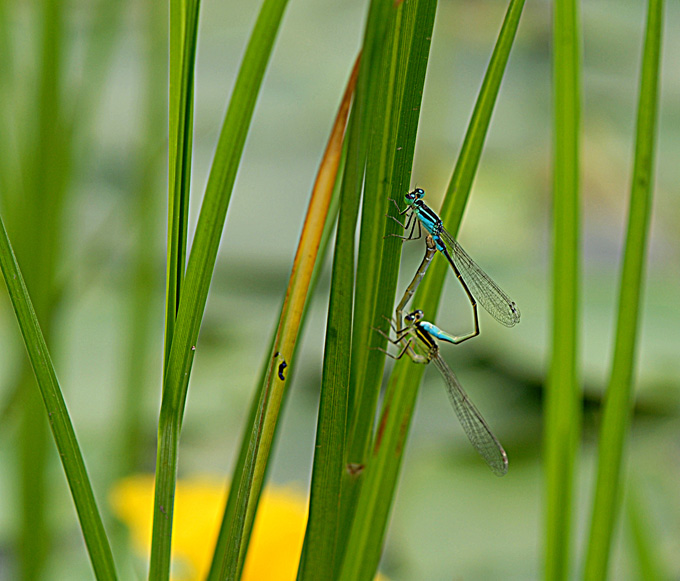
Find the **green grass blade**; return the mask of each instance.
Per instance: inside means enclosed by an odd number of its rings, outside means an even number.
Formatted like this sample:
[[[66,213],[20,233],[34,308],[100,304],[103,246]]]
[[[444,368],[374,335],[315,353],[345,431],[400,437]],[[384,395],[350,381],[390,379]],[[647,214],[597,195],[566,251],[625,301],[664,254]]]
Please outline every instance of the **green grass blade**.
[[[75,152],[90,125],[96,97],[100,95],[114,38],[118,30],[120,6],[100,1],[89,12],[97,23],[107,18],[106,32],[80,43],[88,82],[74,88],[74,79],[65,66],[70,40],[67,13],[61,3],[47,0],[35,5],[36,11],[26,22],[35,22],[22,36],[29,39],[29,45],[19,43],[18,47],[26,48],[34,41],[38,64],[35,77],[25,71],[12,71],[12,59],[20,59],[21,50],[14,54],[12,35],[3,36],[3,58],[3,92],[21,91],[22,78],[29,78],[29,95],[36,97],[24,103],[25,98],[8,100],[3,115],[11,124],[0,131],[8,140],[12,159],[0,169],[3,203],[17,253],[22,260],[25,279],[32,292],[32,302],[47,342],[53,337],[52,323],[61,304],[62,276],[61,250],[64,243],[63,216],[72,195],[73,165],[87,164],[86,155],[75,156]],[[49,514],[60,485],[49,480],[48,463],[50,456],[49,432],[42,402],[28,360],[23,366],[16,390],[22,400],[18,455],[19,462],[20,518],[17,546],[20,575],[26,580],[44,577],[46,561],[53,546],[51,519]],[[0,12],[17,9],[3,5]]]
[[[167,579],[169,575],[173,505],[177,470],[177,453],[182,417],[195,346],[203,314],[234,181],[257,97],[287,0],[265,0],[245,54],[220,135],[199,217],[180,300],[179,308],[164,380],[163,399],[160,412],[153,533],[149,579]]]
[[[8,208],[11,219],[10,225],[18,256],[22,258],[27,286],[33,290],[32,300],[37,316],[43,322],[45,337],[52,337],[52,323],[57,302],[56,275],[62,244],[61,225],[72,165],[72,141],[65,127],[63,89],[64,85],[63,50],[65,38],[64,19],[60,4],[52,0],[44,0],[36,4],[35,34],[38,63],[35,99],[30,103],[32,116],[19,131],[29,134],[19,160],[24,181],[12,185],[19,185]],[[42,404],[38,395],[27,364],[22,371],[22,380],[18,387],[23,395],[19,465],[20,487],[20,516],[19,567],[25,579],[36,579],[45,574],[46,562],[52,541],[48,513],[51,492],[47,474],[49,437]]]
[[[325,578],[334,568],[340,519],[340,499],[341,477],[344,471],[348,393],[348,368],[346,358],[342,356],[339,345],[349,349],[349,319],[351,311],[353,257],[353,245],[358,207],[359,194],[343,188],[340,183],[340,196],[337,231],[335,245],[329,305],[329,312],[313,467],[310,492],[310,505],[303,550],[298,571],[298,578],[307,580]],[[351,98],[363,57],[359,55],[343,99],[343,105],[335,123],[336,130],[345,126]],[[337,137],[336,149],[340,147],[340,141]]]
[[[387,389],[370,462],[366,467],[356,509],[356,515],[349,538],[341,576],[342,580],[371,579],[377,567],[381,552],[383,538],[396,485],[399,469],[417,393],[417,387],[425,366],[414,365],[409,361],[401,360],[396,364]],[[495,102],[524,4],[523,0],[513,0],[509,5],[505,19],[481,89],[449,189],[456,196],[449,196],[442,212],[447,228],[452,224],[452,234],[456,232],[478,163]],[[446,271],[442,260],[432,266],[419,291],[415,302],[429,307],[426,312],[434,314]],[[431,272],[439,265],[440,271],[437,277]]]
[[[370,401],[376,402],[377,397],[364,382],[371,340],[377,284],[380,273],[384,230],[375,226],[385,223],[386,200],[391,194],[388,178],[391,171],[396,139],[396,126],[403,87],[398,84],[398,69],[405,67],[407,51],[400,56],[397,50],[402,32],[403,4],[395,11],[386,3],[386,13],[379,16],[386,24],[386,30],[380,30],[381,37],[370,36],[373,31],[367,27],[364,43],[378,46],[372,51],[375,61],[366,64],[372,74],[371,84],[380,89],[364,96],[372,101],[364,106],[371,110],[367,135],[372,136],[367,155],[361,218],[360,237],[356,269],[355,302],[353,315],[350,366],[351,383],[354,387],[350,399],[354,412],[367,406],[363,405],[367,395]],[[350,461],[363,461],[363,448],[360,456],[350,449]],[[369,420],[366,426],[367,434],[371,434],[373,422]],[[375,415],[375,402],[372,410],[367,411],[370,419]],[[352,430],[359,427],[356,418],[352,423]],[[369,439],[360,435],[359,440]],[[350,436],[352,443],[356,437]]]
[[[315,579],[324,574],[331,575],[338,565],[342,555],[342,532],[346,515],[346,505],[340,501],[346,462],[347,419],[353,400],[350,386],[352,335],[352,309],[361,299],[358,295],[353,302],[354,286],[355,238],[361,188],[367,156],[374,145],[370,138],[381,90],[381,66],[395,7],[390,1],[376,0],[370,3],[362,47],[359,78],[347,135],[348,153],[341,189],[341,203],[335,249],[324,358],[321,403],[317,432],[317,448],[315,453],[310,512],[299,576],[304,579]]]
[[[380,101],[384,114],[374,116],[376,122],[373,134],[380,137],[371,148],[377,153],[370,157],[367,169],[360,252],[357,270],[357,296],[355,300],[350,409],[347,462],[349,466],[360,467],[367,463],[372,437],[380,384],[383,374],[385,354],[373,347],[385,348],[386,340],[372,328],[386,328],[387,323],[382,316],[390,317],[394,298],[402,241],[392,236],[384,238],[385,234],[398,233],[398,223],[385,217],[386,211],[396,215],[396,209],[388,199],[408,187],[413,159],[423,86],[437,1],[420,1],[404,4],[395,16],[390,50],[385,53],[383,67],[387,80],[382,82],[388,97],[382,96]],[[355,499],[362,481],[361,471],[346,470],[343,475],[341,531],[338,536],[339,556],[343,556],[354,516]],[[378,251],[366,251],[367,247],[377,247]]]
[[[352,350],[353,419],[351,423],[349,462],[361,464],[365,462],[371,439],[385,355],[374,347],[385,348],[386,340],[374,328],[388,329],[388,323],[383,317],[390,317],[394,298],[401,247],[401,240],[389,235],[401,233],[395,220],[386,219],[385,214],[396,215],[396,208],[389,198],[399,199],[410,178],[414,147],[436,2],[427,0],[403,4],[395,14],[381,68],[382,79],[378,83],[384,90],[376,95],[378,101],[371,131],[373,138],[367,162],[365,193],[362,211],[360,246],[358,260]]]
[[[270,353],[270,360],[250,438],[242,473],[236,477],[239,481],[238,490],[232,489],[230,496],[236,495],[227,544],[219,579],[235,579],[241,576],[255,516],[267,469],[274,436],[277,426],[288,375],[295,363],[293,358],[314,274],[318,272],[317,264],[320,246],[326,227],[343,150],[342,142],[355,76],[353,75],[343,100],[316,180],[293,265],[288,287],[273,347]]]
[[[376,434],[376,442],[370,462],[363,471],[363,481],[354,513],[355,517],[347,543],[340,580],[370,580],[375,574],[381,553],[385,527],[391,506],[400,464],[400,460],[414,407],[416,394],[415,383],[422,375],[424,367],[410,365],[404,360],[400,360],[396,365],[387,388],[382,414]]]
[[[639,314],[647,247],[647,241],[651,211],[658,104],[663,8],[663,0],[649,0],[640,80],[635,157],[632,179],[627,233],[620,287],[618,315],[611,374],[605,400],[599,447],[597,479],[584,576],[586,580],[606,579],[612,537],[620,504],[623,473],[622,467],[623,453],[633,401],[633,378],[639,323]]]
[[[641,498],[639,483],[634,481],[626,491],[626,509],[633,547],[633,553],[638,565],[638,578],[647,581],[659,581],[672,578],[666,572],[657,550],[659,545],[657,535],[652,530],[653,519],[650,519],[648,508]]]
[[[545,412],[546,418],[544,438],[546,485],[545,516],[545,578],[549,580],[564,580],[568,578],[573,506],[573,481],[581,418],[578,366],[579,242],[579,178],[580,90],[580,40],[578,5],[576,0],[558,0],[555,4],[553,28],[554,32],[553,72],[555,101],[554,122],[553,264],[552,349],[550,369],[546,386]]]
[[[198,20],[200,4],[199,0],[171,0],[170,5],[170,81],[169,104],[169,189],[167,273],[166,278],[166,318],[164,370],[169,357],[176,320],[185,268],[191,172],[195,59]]]
[[[287,395],[286,383],[294,365],[297,341],[307,310],[309,296],[317,281],[321,268],[319,256],[323,257],[337,213],[337,172],[343,161],[343,135],[356,78],[357,64],[354,69],[334,125],[317,177],[305,220],[288,287],[275,335],[271,340],[264,372],[250,412],[244,435],[208,578],[210,581],[241,576],[257,507],[268,466],[269,455],[278,426],[278,419],[283,399]],[[288,367],[280,367],[285,362]]]
[[[250,439],[265,383],[269,365],[269,354],[274,352],[274,346],[278,329],[276,329],[269,342],[265,361],[257,384],[260,388],[254,393],[248,416],[244,426],[239,453],[233,471],[233,479],[230,485],[230,489],[238,489],[244,476],[244,468],[248,454]],[[337,219],[339,200],[339,182],[335,183],[326,223],[322,234],[318,255],[309,289],[309,296],[313,297],[323,269],[329,243],[334,232]],[[223,515],[219,533],[209,572],[206,581],[214,581],[219,578],[222,562],[225,557],[231,526],[236,508],[237,494],[229,495]],[[300,334],[303,336],[310,304],[309,300],[305,305],[301,323]],[[341,174],[346,154],[346,148],[343,152],[343,157],[340,161],[339,171]],[[279,315],[280,320],[286,302],[284,298]],[[289,390],[285,390],[283,402],[284,406]],[[292,359],[294,359],[299,343],[296,343]],[[276,431],[273,438],[276,442]]]
[[[69,44],[73,37],[67,33],[68,19],[62,3],[51,0],[44,0],[36,3],[26,16],[24,32],[17,37],[14,33],[19,6],[3,2],[0,8],[0,50],[3,60],[0,70],[1,133],[4,138],[0,153],[0,196],[17,255],[21,258],[27,286],[31,288],[33,305],[47,342],[53,337],[52,324],[60,304],[62,270],[61,253],[64,242],[64,209],[69,207],[74,163],[84,163],[85,154],[75,157],[75,151],[84,132],[78,129],[89,127],[95,97],[104,84],[101,80],[108,71],[105,62],[112,45],[98,37],[95,49],[89,37],[85,42],[79,41],[88,83],[74,88],[74,79],[68,66]],[[25,360],[13,391],[20,408],[17,482],[18,502],[17,546],[19,575],[26,580],[42,578],[53,546],[50,506],[58,496],[59,483],[49,481],[50,437],[44,409],[29,362]],[[108,17],[106,36],[112,39],[118,29],[116,16],[120,11],[117,4],[99,2],[89,13],[97,20],[105,11]],[[27,48],[33,56],[34,67],[24,70],[21,56]]]
[[[130,303],[125,363],[125,381],[121,389],[121,408],[116,457],[120,459],[119,475],[127,475],[142,468],[145,449],[143,403],[142,393],[151,386],[140,378],[148,377],[148,370],[151,353],[151,338],[154,333],[156,285],[155,280],[157,249],[156,242],[162,237],[156,218],[162,211],[157,193],[162,186],[158,178],[165,151],[164,143],[165,113],[158,105],[158,95],[162,94],[168,83],[165,69],[167,34],[167,4],[157,2],[145,3],[143,21],[145,33],[144,53],[142,63],[145,78],[144,97],[141,106],[143,110],[142,139],[137,152],[135,193],[130,201],[132,239],[130,261],[130,287],[132,291]]]
[[[72,495],[96,578],[101,579],[117,579],[111,551],[96,503],[84,462],[58,382],[47,347],[25,284],[5,229],[4,222],[0,218],[0,265],[11,300],[49,419],[53,435]]]
[[[27,580],[38,579],[44,574],[51,544],[53,540],[52,530],[47,525],[47,508],[50,497],[50,488],[47,482],[47,461],[49,457],[49,436],[44,414],[44,406],[36,386],[30,363],[26,363],[23,367],[17,387],[20,393],[22,408],[19,437],[19,479],[21,494],[20,502],[21,526],[17,538],[18,560],[22,578]]]
[[[358,192],[345,188],[341,198],[333,266],[323,369],[310,500],[310,511],[305,540],[305,546],[298,576],[301,579],[320,579],[333,570],[339,522],[339,504],[341,477],[344,465],[349,372],[346,354],[350,347],[352,292],[354,258],[353,245],[359,201]]]

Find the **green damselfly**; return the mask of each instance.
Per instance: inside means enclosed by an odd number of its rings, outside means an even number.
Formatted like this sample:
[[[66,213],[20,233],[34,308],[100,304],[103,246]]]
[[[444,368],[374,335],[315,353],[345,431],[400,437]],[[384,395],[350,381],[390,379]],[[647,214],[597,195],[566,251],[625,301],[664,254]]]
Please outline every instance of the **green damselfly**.
[[[396,340],[388,339],[393,343],[403,345],[401,351],[395,356],[387,353],[391,358],[400,359],[406,353],[415,363],[426,364],[432,362],[441,374],[445,382],[449,398],[460,423],[473,446],[497,476],[506,475],[508,468],[508,461],[506,452],[464,390],[453,372],[439,353],[438,339],[452,343],[459,343],[461,339],[442,330],[433,324],[423,320],[423,311],[417,309],[405,316],[405,328],[395,330]]]
[[[520,321],[520,312],[516,305],[500,288],[469,256],[460,245],[443,226],[441,219],[423,200],[425,193],[423,189],[417,188],[403,197],[407,208],[398,211],[400,215],[410,212],[406,224],[400,224],[407,230],[411,229],[408,235],[400,237],[408,240],[420,238],[422,234],[421,228],[425,228],[431,238],[427,248],[425,257],[397,309],[398,317],[420,282],[429,266],[434,251],[431,245],[445,256],[468,297],[473,309],[475,330],[471,333],[461,338],[461,341],[471,338],[479,334],[479,327],[477,307],[478,301],[497,321],[510,328]],[[414,238],[416,226],[419,234]]]

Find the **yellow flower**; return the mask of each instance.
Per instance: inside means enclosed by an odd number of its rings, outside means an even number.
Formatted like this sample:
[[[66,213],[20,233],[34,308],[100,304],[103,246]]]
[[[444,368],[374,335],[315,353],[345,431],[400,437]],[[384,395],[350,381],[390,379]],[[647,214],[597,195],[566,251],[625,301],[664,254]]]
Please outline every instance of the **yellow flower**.
[[[307,521],[307,505],[305,497],[292,488],[268,487],[262,493],[242,577],[243,581],[295,580]],[[214,478],[205,477],[178,481],[175,494],[173,537],[173,563],[172,578],[176,581],[204,579],[208,572],[226,498],[225,484]],[[154,488],[154,478],[150,475],[137,475],[118,481],[110,495],[110,503],[116,516],[129,527],[135,550],[146,558],[150,553]]]

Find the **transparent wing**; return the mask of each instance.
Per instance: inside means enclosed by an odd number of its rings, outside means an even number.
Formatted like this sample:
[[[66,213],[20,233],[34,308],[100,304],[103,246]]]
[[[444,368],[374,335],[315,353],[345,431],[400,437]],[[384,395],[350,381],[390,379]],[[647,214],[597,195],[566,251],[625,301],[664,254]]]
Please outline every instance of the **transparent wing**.
[[[448,249],[452,259],[463,280],[478,303],[497,320],[505,326],[512,327],[520,321],[520,312],[516,305],[484,271],[476,264],[453,237],[447,231],[443,229],[440,235]]]
[[[438,353],[432,353],[431,360],[443,376],[447,387],[447,391],[455,412],[464,430],[473,446],[484,459],[494,473],[498,476],[506,475],[508,468],[507,454],[461,386],[453,372]]]

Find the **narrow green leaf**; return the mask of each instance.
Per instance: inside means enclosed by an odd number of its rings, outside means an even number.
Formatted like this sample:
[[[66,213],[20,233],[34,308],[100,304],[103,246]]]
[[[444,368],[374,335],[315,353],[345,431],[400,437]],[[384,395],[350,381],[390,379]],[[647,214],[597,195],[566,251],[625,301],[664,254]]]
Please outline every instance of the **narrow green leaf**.
[[[56,302],[56,275],[63,237],[61,227],[72,164],[72,142],[65,126],[63,91],[64,86],[63,49],[65,37],[64,17],[60,4],[54,0],[43,0],[36,3],[36,22],[34,26],[38,66],[35,81],[36,91],[28,119],[24,119],[25,125],[17,125],[17,132],[28,134],[19,162],[25,181],[12,184],[18,186],[13,196],[8,192],[5,198],[9,198],[8,211],[17,253],[23,259],[25,279],[33,292],[32,301],[38,317],[43,321],[45,336],[50,337]],[[35,390],[35,385],[28,365],[24,365],[18,385],[22,398],[19,457],[20,498],[19,569],[26,579],[38,578],[44,575],[53,532],[49,526],[48,509],[50,493],[48,478],[48,457],[49,436],[42,403]]]
[[[72,495],[96,578],[101,580],[117,579],[111,551],[97,506],[83,459],[42,332],[3,223],[0,217],[0,265],[11,300],[49,419],[53,435]]]
[[[384,114],[375,115],[374,144],[367,168],[360,251],[357,269],[357,297],[355,301],[354,319],[350,411],[347,460],[348,469],[344,472],[341,515],[341,532],[338,536],[339,557],[343,556],[353,519],[356,499],[362,480],[361,469],[368,461],[378,398],[384,367],[386,339],[373,329],[380,328],[387,332],[387,322],[384,317],[390,317],[394,299],[402,240],[390,235],[400,233],[396,221],[385,218],[386,211],[395,216],[396,208],[389,198],[399,198],[399,193],[408,187],[415,148],[415,141],[436,6],[436,1],[418,1],[404,4],[395,16],[390,46],[381,63],[386,79],[380,83],[386,89],[379,102]],[[376,247],[378,251],[365,251],[366,247]]]
[[[638,482],[632,482],[626,493],[626,508],[634,552],[633,553],[638,565],[638,578],[647,581],[659,581],[672,578],[666,572],[659,554],[658,548],[659,544],[657,536],[653,531],[654,520],[650,518],[648,508],[641,498]]]
[[[383,99],[384,106],[390,111],[380,116],[383,125],[372,132],[382,137],[372,148],[380,153],[367,167],[367,194],[363,209],[361,247],[357,272],[357,297],[355,309],[355,326],[353,338],[353,369],[352,385],[356,388],[350,444],[349,461],[353,463],[364,463],[370,445],[378,396],[386,356],[378,349],[384,349],[387,340],[374,329],[379,328],[386,332],[389,326],[385,317],[390,317],[394,300],[401,248],[400,227],[395,221],[386,218],[386,213],[398,219],[395,206],[389,199],[398,199],[408,186],[415,147],[415,141],[436,5],[436,1],[421,0],[404,5],[404,11],[399,13],[391,52],[387,56],[390,66],[391,82],[386,82],[387,93],[397,95],[394,99]],[[368,252],[363,248],[376,245],[379,251]]]
[[[344,461],[344,454],[349,371],[347,367],[347,357],[342,355],[341,347],[349,349],[351,328],[347,322],[351,320],[353,269],[353,241],[359,202],[359,193],[344,188],[345,197],[341,198],[332,275],[321,394],[317,429],[309,520],[307,528],[304,556],[301,561],[299,579],[320,579],[333,570],[339,517],[340,482]]]
[[[372,330],[378,281],[380,274],[384,229],[380,227],[385,222],[386,200],[391,194],[388,178],[391,174],[396,138],[396,127],[403,88],[403,77],[401,87],[397,82],[399,68],[406,68],[408,51],[399,55],[400,38],[407,35],[402,26],[404,4],[380,16],[386,24],[386,29],[380,38],[371,40],[368,28],[365,43],[374,42],[381,50],[374,51],[376,58],[370,65],[372,73],[371,84],[380,89],[365,97],[373,99],[366,107],[371,109],[367,134],[371,140],[367,154],[361,217],[360,238],[356,271],[355,302],[353,313],[350,366],[352,390],[351,403],[354,413],[364,407],[371,407],[363,405],[365,395],[370,389],[364,382],[372,335],[379,335]],[[367,421],[364,433],[356,418],[352,422],[352,430],[359,428],[365,445],[368,438],[362,436],[372,432],[372,421]],[[376,392],[371,392],[368,399],[375,403],[368,411],[370,419],[375,417]],[[363,461],[363,452],[358,456],[354,450],[350,450],[350,461]],[[393,255],[398,251],[398,245],[393,244]],[[356,438],[350,432],[350,442]],[[392,7],[386,2],[387,9]]]
[[[345,472],[346,456],[345,452],[348,409],[351,397],[349,389],[352,341],[352,315],[353,303],[362,300],[359,296],[353,299],[356,225],[366,157],[372,146],[369,130],[373,125],[381,89],[381,65],[394,6],[389,0],[374,0],[369,7],[361,53],[361,63],[358,82],[347,134],[348,154],[341,189],[341,202],[336,240],[324,355],[323,374],[310,507],[310,513],[299,575],[300,579],[318,579],[332,574],[340,560],[342,547],[341,520],[344,509],[340,502],[342,479]]]
[[[554,117],[553,254],[552,350],[550,369],[546,386],[545,412],[546,418],[544,438],[546,483],[545,502],[545,579],[557,581],[568,579],[573,507],[573,483],[581,420],[578,364],[579,244],[580,221],[579,216],[579,153],[580,119],[580,38],[578,4],[576,0],[558,0],[555,4],[553,28],[554,42],[553,70],[555,102]]]
[[[340,498],[341,478],[344,471],[349,377],[349,367],[341,349],[349,350],[350,342],[353,270],[354,260],[353,249],[357,215],[360,195],[358,190],[353,191],[340,185],[340,199],[337,230],[334,253],[329,310],[314,458],[310,495],[310,506],[303,551],[297,577],[306,580],[327,578],[335,565],[340,515]],[[357,60],[350,85],[353,89],[363,57],[359,56]],[[351,94],[348,87],[343,101],[348,111]]]
[[[364,471],[362,484],[340,578],[344,580],[371,579],[375,573],[380,557],[384,535],[417,393],[417,386],[425,368],[409,361],[401,360],[396,364],[387,389],[371,458]],[[454,194],[448,198],[442,211],[442,217],[451,233],[456,233],[481,154],[484,140],[524,3],[523,0],[512,0],[510,4],[492,56],[448,191]],[[415,301],[427,307],[427,312],[434,316],[447,268],[440,261],[432,266],[419,291]]]
[[[266,351],[267,355],[257,384],[259,387],[253,396],[247,420],[244,425],[239,452],[233,471],[233,479],[229,486],[230,490],[237,490],[241,487],[241,483],[246,476],[245,466],[250,446],[250,437],[253,432],[259,405],[266,387],[266,378],[269,367],[269,354],[273,352],[278,329],[275,329]],[[227,502],[223,515],[219,533],[207,581],[214,581],[219,579],[222,562],[225,560],[231,527],[236,509],[237,494],[229,494]],[[333,193],[326,223],[323,232],[308,294],[313,297],[327,254],[328,246],[336,225],[339,202],[339,182],[336,182]],[[303,335],[310,303],[307,302],[302,316],[300,334]],[[339,165],[341,173],[346,155],[346,147]],[[281,318],[286,303],[285,298],[278,317]],[[299,341],[295,346],[292,357],[294,361]],[[285,390],[283,404],[287,394],[290,390]],[[275,430],[274,439],[276,440],[277,433]]]
[[[305,219],[275,337],[268,358],[266,375],[258,394],[257,404],[251,412],[252,422],[248,424],[234,480],[230,493],[210,574],[211,579],[234,579],[240,577],[245,561],[249,541],[261,492],[269,463],[269,459],[289,375],[293,366],[297,342],[308,302],[310,290],[319,271],[318,257],[324,237],[329,235],[328,217],[337,193],[337,174],[343,159],[343,138],[357,75],[358,64],[357,60],[336,118],[317,176]]]
[[[220,135],[199,217],[179,303],[179,308],[165,374],[159,427],[152,550],[149,577],[155,579],[168,579],[170,567],[172,520],[177,469],[177,453],[183,412],[196,342],[203,314],[234,181],[257,97],[287,0],[265,0],[245,54]]]
[[[143,412],[144,392],[153,387],[139,378],[148,377],[152,337],[155,333],[155,305],[157,287],[154,283],[157,266],[157,242],[161,235],[156,218],[162,211],[157,193],[162,186],[159,182],[159,171],[165,155],[164,144],[165,112],[158,105],[158,97],[167,87],[167,74],[165,70],[167,37],[167,4],[151,1],[144,6],[144,57],[141,64],[144,68],[144,98],[141,104],[143,112],[142,137],[137,152],[135,193],[130,200],[131,227],[130,282],[131,294],[125,364],[125,381],[121,387],[120,427],[117,431],[118,451],[112,454],[119,459],[119,475],[125,476],[142,469],[146,448],[146,439],[142,437],[147,428]]]
[[[611,374],[606,394],[599,446],[597,478],[584,578],[593,581],[606,578],[612,537],[619,510],[623,476],[622,463],[624,446],[629,427],[633,399],[633,376],[640,315],[639,314],[647,249],[647,241],[651,211],[657,122],[661,43],[663,19],[663,0],[649,0],[640,82],[635,157],[631,188],[627,235],[620,286],[618,315]]]
[[[170,63],[169,106],[169,184],[168,239],[166,286],[166,320],[164,366],[165,371],[170,352],[184,275],[186,256],[188,218],[190,193],[195,59],[200,0],[170,0]]]

